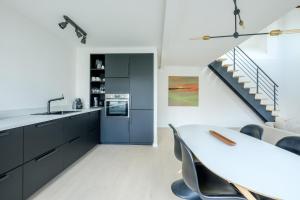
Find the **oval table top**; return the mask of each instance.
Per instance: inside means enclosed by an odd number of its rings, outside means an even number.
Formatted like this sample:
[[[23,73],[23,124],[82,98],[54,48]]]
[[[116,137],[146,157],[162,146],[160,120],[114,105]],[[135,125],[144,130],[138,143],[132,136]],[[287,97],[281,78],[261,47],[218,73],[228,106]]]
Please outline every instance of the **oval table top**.
[[[300,156],[294,154],[270,144],[230,129],[215,126],[193,125],[185,125],[177,128],[179,135],[198,159],[210,170],[217,175],[231,183],[239,185],[250,191],[272,198],[276,199],[293,200],[300,199]],[[209,132],[211,129],[236,142],[236,146],[230,146],[213,137]]]

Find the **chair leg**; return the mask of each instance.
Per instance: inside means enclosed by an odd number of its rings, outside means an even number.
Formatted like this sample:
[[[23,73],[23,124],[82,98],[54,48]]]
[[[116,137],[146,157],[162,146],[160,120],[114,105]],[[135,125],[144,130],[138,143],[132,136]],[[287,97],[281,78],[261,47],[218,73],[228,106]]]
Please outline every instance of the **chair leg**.
[[[183,199],[192,200],[201,200],[201,199],[197,193],[192,191],[185,183],[184,184],[183,178],[172,183],[171,187],[173,194],[174,194],[179,197]]]

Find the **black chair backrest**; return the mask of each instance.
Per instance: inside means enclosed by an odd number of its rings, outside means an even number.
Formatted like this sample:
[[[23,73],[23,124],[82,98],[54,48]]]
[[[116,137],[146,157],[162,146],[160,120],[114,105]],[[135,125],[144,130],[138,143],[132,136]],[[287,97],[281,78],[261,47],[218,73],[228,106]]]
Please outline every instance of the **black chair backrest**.
[[[240,131],[240,132],[253,137],[261,140],[262,138],[263,132],[263,128],[257,125],[247,125],[243,127]]]
[[[296,154],[300,156],[300,137],[294,136],[290,136],[292,137],[286,137],[277,142],[276,146],[280,147],[281,148]]]
[[[182,161],[182,156],[181,147],[179,139],[178,133],[175,127],[171,124],[169,124],[169,127],[173,130],[174,142],[174,153],[176,158],[180,161]]]
[[[180,144],[181,144],[182,156],[182,173],[183,179],[186,185],[193,191],[201,195],[201,194],[198,181],[198,177],[194,161],[193,156],[193,155],[190,150],[181,138],[179,138]]]

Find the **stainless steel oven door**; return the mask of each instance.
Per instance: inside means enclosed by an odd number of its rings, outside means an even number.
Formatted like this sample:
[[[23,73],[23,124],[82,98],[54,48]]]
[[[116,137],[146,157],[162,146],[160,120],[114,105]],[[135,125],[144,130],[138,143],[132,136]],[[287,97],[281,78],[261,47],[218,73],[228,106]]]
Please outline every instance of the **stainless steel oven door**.
[[[105,104],[106,116],[116,116],[125,117],[129,117],[129,102],[128,100],[112,99],[108,99],[110,100],[106,100]]]

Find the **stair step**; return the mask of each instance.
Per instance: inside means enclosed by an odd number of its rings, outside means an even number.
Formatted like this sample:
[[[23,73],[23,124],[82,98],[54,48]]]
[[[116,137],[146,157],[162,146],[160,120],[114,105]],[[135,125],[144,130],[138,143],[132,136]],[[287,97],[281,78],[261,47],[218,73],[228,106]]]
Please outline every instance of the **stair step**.
[[[248,89],[251,89],[249,90],[249,94],[252,94],[256,96],[262,93],[257,93],[257,91],[256,87],[253,87]]]
[[[262,105],[269,106],[273,106],[275,105],[268,100],[263,100],[259,103]]]
[[[272,110],[272,112],[276,111],[280,111],[279,108],[276,108],[276,110],[274,110],[274,106],[272,105],[267,105],[266,108],[266,110],[271,112]]]
[[[239,72],[239,70],[235,70],[232,68],[230,68],[226,71],[229,73],[234,73]]]
[[[258,100],[267,100],[270,99],[263,94],[261,93],[256,93],[256,88],[255,90],[255,99]]]
[[[233,66],[232,64],[223,64],[222,66],[225,68],[227,68]]]
[[[237,73],[233,73],[233,78],[241,78],[248,77],[242,74]]]
[[[217,59],[218,62],[222,62],[227,60],[227,58],[223,58],[225,57],[221,58],[223,57]]]
[[[245,83],[243,84],[247,83],[251,83],[252,81],[247,78],[239,78],[238,81],[240,83]]]
[[[250,89],[255,88],[257,87],[252,83],[245,83],[244,86],[245,89],[249,89],[248,88]]]

